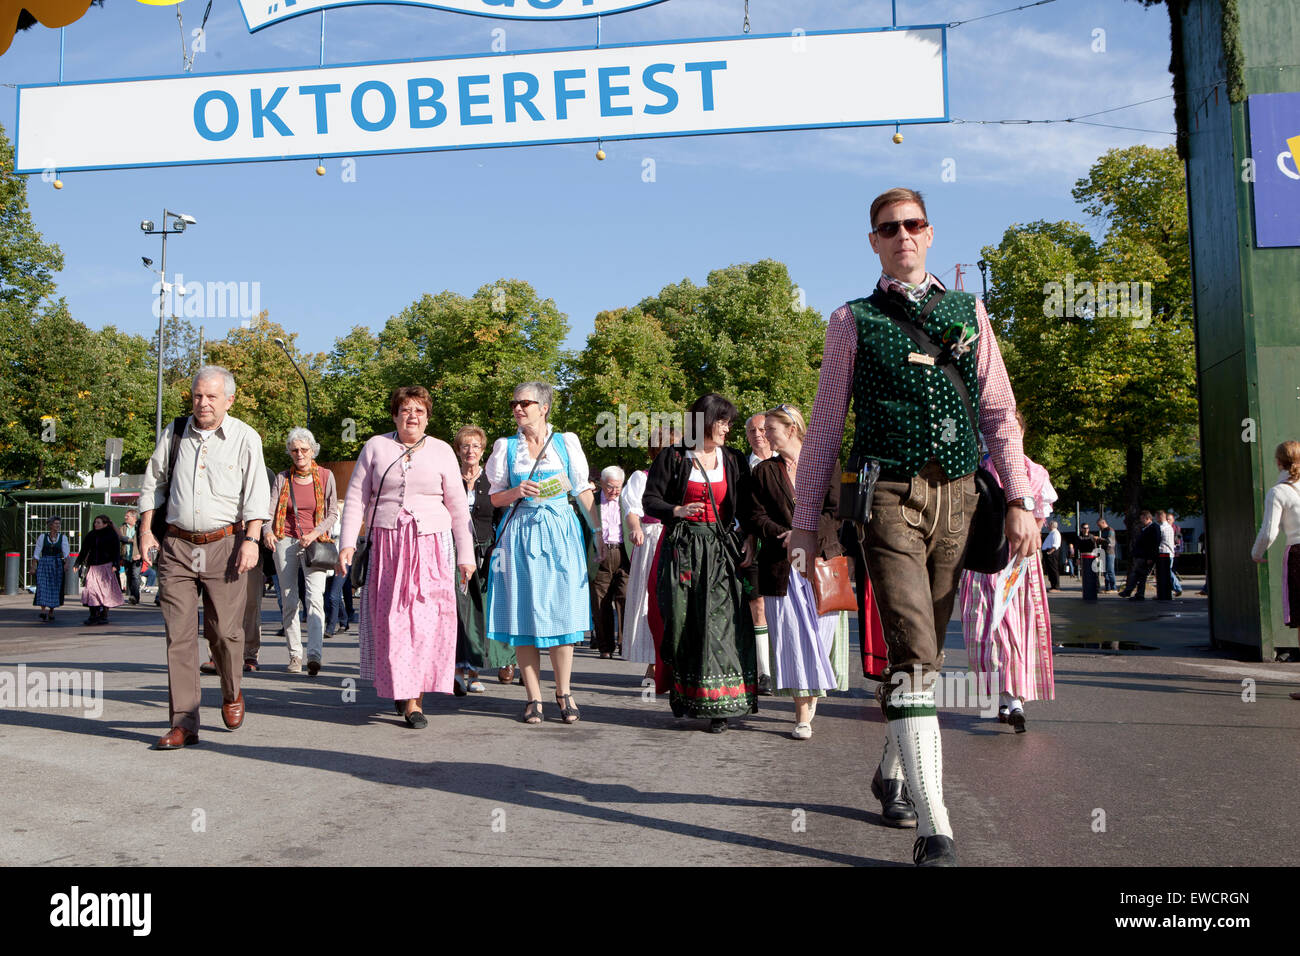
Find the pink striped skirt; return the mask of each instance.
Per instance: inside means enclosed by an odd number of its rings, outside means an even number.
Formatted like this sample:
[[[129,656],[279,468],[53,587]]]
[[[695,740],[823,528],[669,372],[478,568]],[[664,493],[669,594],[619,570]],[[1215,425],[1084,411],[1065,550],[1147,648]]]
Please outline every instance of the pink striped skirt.
[[[978,675],[979,693],[992,695],[1005,691],[1025,701],[1054,699],[1054,673],[1050,619],[1044,581],[1039,560],[1031,560],[1027,566],[1028,574],[1009,602],[1005,615],[995,631],[990,627],[994,598],[994,576],[966,571],[961,584],[960,602],[964,637],[970,670]]]

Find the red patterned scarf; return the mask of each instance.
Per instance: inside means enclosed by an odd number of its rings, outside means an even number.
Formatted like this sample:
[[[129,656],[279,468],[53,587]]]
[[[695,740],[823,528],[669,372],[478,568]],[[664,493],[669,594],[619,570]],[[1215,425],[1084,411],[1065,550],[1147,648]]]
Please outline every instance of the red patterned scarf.
[[[294,471],[291,467],[283,473],[285,480],[277,504],[273,524],[273,533],[277,538],[284,536]],[[313,519],[313,529],[321,524],[324,516],[324,502],[325,496],[319,467],[312,461],[311,470],[315,500]],[[319,540],[330,540],[329,534],[322,534]]]

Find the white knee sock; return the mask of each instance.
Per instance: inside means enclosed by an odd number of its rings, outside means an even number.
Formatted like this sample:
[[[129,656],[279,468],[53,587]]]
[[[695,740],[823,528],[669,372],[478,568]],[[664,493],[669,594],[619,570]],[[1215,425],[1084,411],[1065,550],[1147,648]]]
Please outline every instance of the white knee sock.
[[[897,745],[895,744],[893,734],[889,730],[887,724],[885,739],[885,745],[880,764],[881,778],[888,780],[904,780],[903,768]]]
[[[769,647],[769,629],[767,625],[755,626],[757,667],[759,675],[771,675]]]
[[[891,696],[888,709],[888,728],[899,753],[910,795],[918,813],[918,835],[923,836],[952,836],[948,815],[943,802],[942,781],[942,747],[933,690],[913,693],[896,693]]]

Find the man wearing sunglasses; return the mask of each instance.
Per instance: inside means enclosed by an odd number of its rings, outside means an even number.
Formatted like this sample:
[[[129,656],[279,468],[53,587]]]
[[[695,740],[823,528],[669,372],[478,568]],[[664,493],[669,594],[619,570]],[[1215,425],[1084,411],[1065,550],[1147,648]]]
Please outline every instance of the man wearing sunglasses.
[[[851,460],[882,465],[864,532],[865,559],[883,623],[890,659],[882,684],[887,729],[884,753],[872,785],[885,825],[919,828],[912,859],[921,866],[957,864],[942,789],[942,755],[933,679],[942,666],[944,638],[960,579],[970,523],[978,499],[973,475],[980,460],[979,438],[961,392],[944,366],[949,365],[960,378],[1008,500],[1006,528],[1011,560],[1032,556],[1039,542],[1013,393],[982,302],[965,292],[948,292],[926,269],[926,256],[935,236],[920,193],[897,187],[876,198],[871,207],[869,241],[883,271],[871,295],[836,309],[829,322],[817,394],[799,468],[792,536],[787,540],[791,555],[816,553],[819,512],[841,445],[850,395],[857,415]],[[813,562],[799,561],[806,576]]]

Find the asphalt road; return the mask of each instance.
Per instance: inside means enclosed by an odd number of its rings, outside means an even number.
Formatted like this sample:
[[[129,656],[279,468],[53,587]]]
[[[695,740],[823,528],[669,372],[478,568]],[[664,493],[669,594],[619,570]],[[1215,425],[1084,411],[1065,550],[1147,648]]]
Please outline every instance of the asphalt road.
[[[522,726],[523,688],[485,679],[488,693],[461,698],[426,696],[427,730],[411,730],[365,685],[357,685],[356,629],[328,640],[320,676],[289,675],[283,638],[269,637],[262,648],[263,670],[244,681],[248,718],[236,733],[220,725],[217,678],[205,678],[201,744],[179,752],[154,752],[150,746],[167,728],[167,686],[161,616],[151,605],[117,610],[109,627],[83,628],[84,610],[66,605],[56,626],[40,624],[28,597],[0,598],[0,689],[6,674],[80,670],[103,674],[102,714],[75,707],[0,707],[0,863],[7,865],[467,864],[572,863],[627,865],[910,865],[914,833],[881,827],[867,784],[881,751],[883,724],[863,679],[819,705],[812,740],[794,741],[792,703],[761,697],[761,713],[720,737],[704,733],[704,721],[674,720],[664,699],[642,700],[639,666],[579,649],[573,682],[583,721],[563,726],[547,685],[543,726]],[[1206,601],[1191,594],[1172,603],[1135,605],[1111,599],[1087,608],[1072,589],[1052,599],[1058,700],[1027,705],[1029,733],[1018,735],[970,708],[942,711],[946,797],[963,865],[1300,865],[1300,834],[1293,826],[1300,706],[1287,693],[1300,687],[1300,665],[1242,664],[1209,652]],[[949,626],[948,671],[965,669],[959,623]],[[264,633],[274,633],[275,603],[263,602]]]

